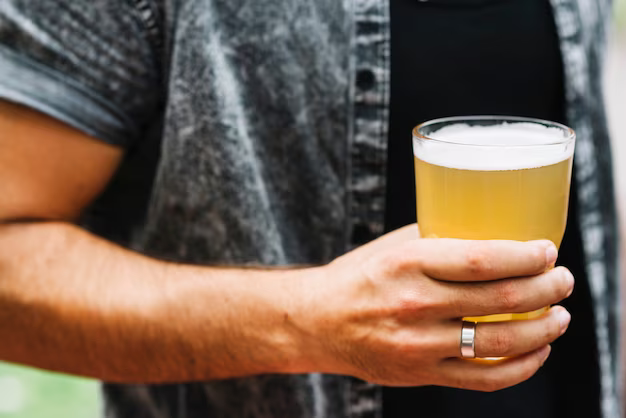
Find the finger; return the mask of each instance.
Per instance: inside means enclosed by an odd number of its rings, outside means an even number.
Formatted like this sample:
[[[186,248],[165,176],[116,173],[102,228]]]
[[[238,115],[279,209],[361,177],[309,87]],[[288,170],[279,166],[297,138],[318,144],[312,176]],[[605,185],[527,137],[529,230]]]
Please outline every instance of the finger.
[[[514,321],[483,323],[477,323],[475,339],[475,352],[477,357],[510,357],[534,351],[551,343],[562,335],[569,325],[571,316],[564,307],[557,306],[536,319]]]
[[[440,363],[440,371],[443,385],[460,388],[490,392],[506,388],[522,382],[533,376],[546,360],[550,352],[550,346],[546,346],[532,352],[515,357],[510,357],[497,360],[472,360],[457,358],[451,358],[444,360]]]
[[[476,324],[475,333],[475,349],[476,357],[510,357],[534,351],[551,343],[565,332],[569,324],[571,317],[564,307],[555,306],[539,317],[534,319],[515,321],[491,322],[480,322]],[[458,320],[452,320],[445,323],[443,327],[445,331],[433,333],[438,336],[437,340],[445,347],[440,353],[445,357],[460,357],[460,342],[462,321]]]
[[[406,257],[412,257],[426,275],[436,279],[448,281],[486,281],[512,277],[536,275],[544,271],[554,263],[557,257],[557,250],[552,242],[545,240],[524,242],[501,240],[490,240],[476,241],[439,238],[441,239],[421,239],[411,246],[412,250],[407,252]]]
[[[459,283],[441,282],[435,283],[432,289],[434,302],[429,306],[431,316],[438,318],[453,318],[478,316],[507,313],[519,313],[530,312],[559,302],[571,294],[574,286],[574,279],[571,273],[564,267],[558,267],[535,276],[477,283]]]
[[[480,322],[476,324],[475,333],[475,349],[476,357],[510,357],[534,351],[551,343],[562,335],[567,330],[571,317],[569,313],[562,306],[555,306],[538,318],[526,320],[498,322]],[[446,349],[442,351],[442,356],[453,357],[460,357],[461,321],[455,320],[444,323],[445,343]]]

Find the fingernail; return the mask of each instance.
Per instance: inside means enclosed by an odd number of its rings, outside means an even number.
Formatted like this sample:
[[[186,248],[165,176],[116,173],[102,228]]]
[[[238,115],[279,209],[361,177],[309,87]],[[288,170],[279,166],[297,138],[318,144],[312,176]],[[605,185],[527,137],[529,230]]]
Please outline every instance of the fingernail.
[[[543,366],[549,355],[551,351],[551,347],[552,346],[548,345],[547,346],[541,349],[539,353],[542,359],[541,362],[541,366]]]
[[[560,335],[563,335],[567,329],[568,326],[571,320],[571,315],[568,311],[563,308],[559,309],[558,316],[559,321],[560,325]]]
[[[558,256],[558,252],[555,245],[553,243],[549,243],[551,244],[546,248],[546,264],[548,267],[553,266],[556,261]]]
[[[564,269],[564,273],[568,288],[569,289],[567,295],[566,293],[566,298],[570,296],[571,296],[572,293],[574,288],[575,280],[573,275],[568,269]]]

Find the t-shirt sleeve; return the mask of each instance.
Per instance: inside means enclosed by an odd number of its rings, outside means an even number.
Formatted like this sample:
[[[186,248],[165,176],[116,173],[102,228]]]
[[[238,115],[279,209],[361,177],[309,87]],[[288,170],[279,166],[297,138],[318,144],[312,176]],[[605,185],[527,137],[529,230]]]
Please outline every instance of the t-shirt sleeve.
[[[0,0],[0,98],[28,106],[58,119],[97,138],[112,144],[127,147],[143,133],[158,105],[160,95],[157,52],[145,24],[147,10],[137,10],[134,5],[138,2],[118,0]]]

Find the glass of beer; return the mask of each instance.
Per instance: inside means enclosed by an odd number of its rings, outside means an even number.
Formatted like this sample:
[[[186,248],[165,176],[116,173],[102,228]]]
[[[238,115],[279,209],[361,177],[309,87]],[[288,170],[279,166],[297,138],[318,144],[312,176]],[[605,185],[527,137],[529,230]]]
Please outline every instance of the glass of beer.
[[[418,225],[423,238],[437,237],[479,240],[486,239],[526,240],[550,239],[559,248],[566,225],[575,135],[573,130],[561,124],[529,118],[490,116],[440,118],[422,124],[413,129],[413,144],[416,180]],[[548,308],[528,313],[506,313],[464,319],[478,322],[528,319],[538,316]]]

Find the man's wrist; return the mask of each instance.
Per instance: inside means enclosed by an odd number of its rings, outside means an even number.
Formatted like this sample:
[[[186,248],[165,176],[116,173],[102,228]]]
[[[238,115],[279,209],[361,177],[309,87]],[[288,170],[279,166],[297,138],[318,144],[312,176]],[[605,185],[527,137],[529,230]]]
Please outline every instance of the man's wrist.
[[[287,373],[291,374],[321,372],[325,370],[324,364],[326,363],[324,345],[320,340],[320,336],[316,335],[314,326],[316,313],[315,305],[316,295],[316,290],[323,286],[327,274],[325,266],[289,270],[274,283],[279,287],[274,294],[277,298],[276,304],[278,308],[277,314],[280,318],[280,334],[284,336],[282,347],[285,361],[277,365],[280,373]]]
[[[196,361],[198,379],[210,378],[215,379],[264,374],[297,374],[322,371],[324,362],[321,344],[314,334],[316,290],[321,286],[325,273],[324,267],[288,268],[227,268],[186,266],[170,264],[166,276],[179,276],[175,290],[167,293],[167,304],[158,303],[160,315],[155,320],[165,326],[179,322],[181,318],[187,318],[188,327],[180,331],[181,343]],[[180,280],[189,282],[190,286],[180,286]]]

